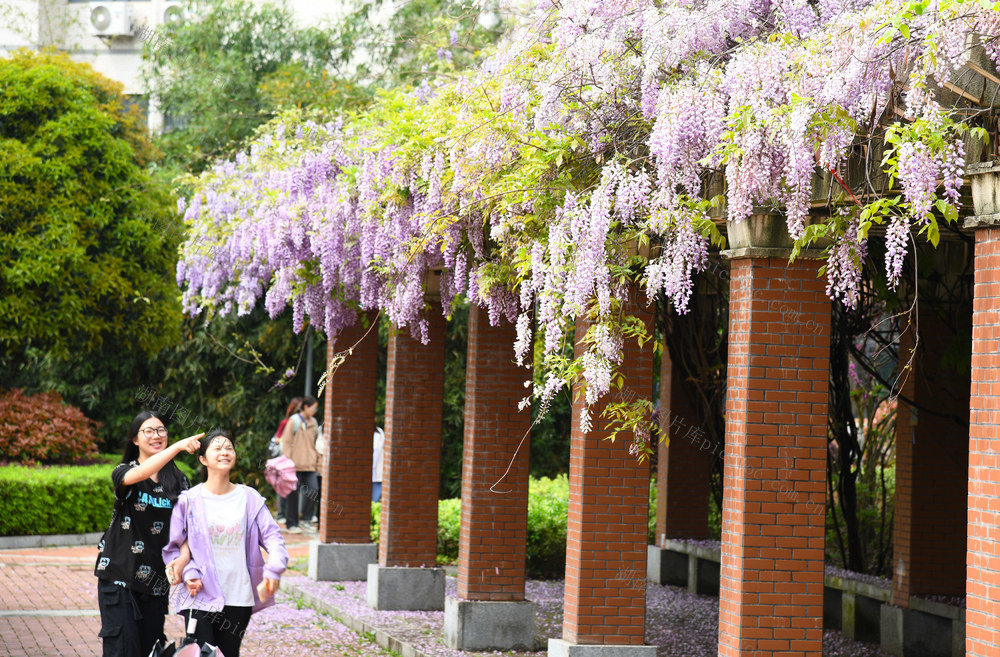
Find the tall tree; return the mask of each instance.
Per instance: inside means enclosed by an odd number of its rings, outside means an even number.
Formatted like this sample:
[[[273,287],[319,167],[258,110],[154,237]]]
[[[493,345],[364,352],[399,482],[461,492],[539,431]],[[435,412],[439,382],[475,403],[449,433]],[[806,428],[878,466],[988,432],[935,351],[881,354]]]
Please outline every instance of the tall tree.
[[[336,47],[331,33],[318,27],[297,27],[295,15],[284,5],[259,4],[246,0],[225,0],[221,2],[198,5],[200,13],[192,20],[160,26],[144,40],[143,79],[150,91],[150,100],[171,122],[161,139],[161,145],[171,163],[184,169],[200,171],[216,159],[234,154],[257,127],[268,120],[276,109],[287,105],[285,97],[279,95],[276,102],[273,80],[268,94],[267,82],[276,75],[278,88],[315,99],[315,89],[329,84],[326,68],[331,63]],[[298,84],[281,86],[281,79],[289,77]]]
[[[180,234],[167,190],[149,177],[144,168],[154,153],[141,117],[125,104],[121,85],[58,53],[19,51],[0,61],[0,254],[0,369],[6,371],[31,346],[63,355],[80,350],[93,350],[108,342],[151,354],[175,339],[180,310],[173,278]]]

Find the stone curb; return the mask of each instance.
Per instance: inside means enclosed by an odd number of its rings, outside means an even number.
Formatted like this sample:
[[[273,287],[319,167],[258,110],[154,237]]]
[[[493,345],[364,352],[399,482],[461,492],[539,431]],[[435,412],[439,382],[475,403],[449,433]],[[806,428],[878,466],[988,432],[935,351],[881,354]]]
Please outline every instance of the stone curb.
[[[343,623],[355,632],[366,634],[373,637],[375,642],[382,647],[394,652],[403,657],[435,657],[417,649],[377,627],[343,612],[343,611],[331,604],[315,596],[300,589],[295,585],[290,585],[287,590],[293,596],[298,598],[315,609],[323,612]]]
[[[83,617],[100,616],[100,610],[0,610],[0,618],[23,617]]]
[[[0,536],[0,549],[17,549],[50,547],[83,546],[91,545],[96,547],[103,535],[103,531],[94,533],[63,535],[38,535],[16,536]]]

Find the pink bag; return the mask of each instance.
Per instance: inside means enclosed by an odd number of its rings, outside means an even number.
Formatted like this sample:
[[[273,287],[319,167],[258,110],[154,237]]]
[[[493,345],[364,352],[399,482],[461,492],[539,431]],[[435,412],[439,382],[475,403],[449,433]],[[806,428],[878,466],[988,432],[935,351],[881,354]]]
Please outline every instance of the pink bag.
[[[282,455],[266,461],[264,473],[266,481],[271,484],[279,496],[284,497],[297,488],[298,481],[294,462],[287,457]]]

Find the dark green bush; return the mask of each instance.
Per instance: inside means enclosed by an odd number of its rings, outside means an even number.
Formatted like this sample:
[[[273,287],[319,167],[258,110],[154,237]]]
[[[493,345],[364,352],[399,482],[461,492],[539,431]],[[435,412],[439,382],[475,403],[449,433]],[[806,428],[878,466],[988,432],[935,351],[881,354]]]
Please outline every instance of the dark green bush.
[[[114,463],[106,463],[88,466],[75,466],[31,467],[16,465],[0,467],[0,527],[0,535],[74,534],[103,531],[110,521],[113,504],[113,494],[110,476]]]

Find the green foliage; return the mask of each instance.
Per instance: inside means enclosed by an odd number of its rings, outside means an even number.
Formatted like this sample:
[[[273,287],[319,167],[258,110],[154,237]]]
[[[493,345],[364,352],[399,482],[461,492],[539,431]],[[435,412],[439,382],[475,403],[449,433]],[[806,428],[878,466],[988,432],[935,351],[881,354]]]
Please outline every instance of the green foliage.
[[[884,469],[880,467],[868,476],[860,476],[856,482],[858,531],[862,540],[862,551],[865,557],[863,572],[892,579],[892,559],[884,559],[887,554],[891,557],[895,490],[895,464]],[[844,550],[840,547],[843,540],[841,535],[842,511],[837,505],[828,503],[826,513],[826,561],[846,569]],[[834,486],[838,475],[834,472]]]
[[[52,392],[30,396],[18,389],[0,392],[0,458],[32,464],[40,461],[50,463],[69,463],[81,458],[94,455],[97,450],[95,432],[98,426],[77,408],[64,403],[58,394]]]
[[[569,389],[564,389],[553,398],[546,412],[542,415],[538,403],[533,406],[534,423],[531,430],[530,443],[530,474],[534,477],[554,477],[568,471],[571,427],[571,401]]]
[[[174,340],[179,307],[173,275],[180,236],[169,195],[142,169],[155,154],[138,111],[126,107],[121,86],[61,54],[21,50],[0,61],[0,251],[5,254],[0,270],[0,367],[8,371],[30,346],[64,355],[114,342],[125,348],[152,354]]]
[[[546,478],[530,481],[529,490],[527,542],[527,573],[530,578],[554,579],[563,577],[565,572],[565,549],[567,533],[568,505],[569,487],[566,475],[560,475],[552,479]]]
[[[460,523],[461,517],[461,500],[457,498],[439,500],[438,507],[437,553],[437,563],[449,564],[457,561],[459,553]]]
[[[461,496],[462,456],[464,437],[465,385],[467,344],[467,328],[468,306],[467,302],[456,307],[446,328],[444,387],[442,413],[442,439],[440,497],[445,498]]]
[[[835,464],[830,468],[826,515],[826,560],[842,568],[892,578],[893,527],[895,492],[895,450],[897,401],[892,398],[890,389],[865,375],[855,376],[850,385],[851,405],[857,419],[856,423],[861,451],[848,475]],[[850,518],[842,501],[844,484],[850,484],[845,475],[853,479],[855,502],[854,518]],[[852,532],[857,538],[852,546]]]
[[[149,359],[145,354],[131,352],[117,341],[110,341],[91,351],[81,350],[62,356],[40,348],[29,347],[10,368],[0,368],[0,386],[24,388],[26,392],[53,391],[61,395],[66,402],[78,407],[88,416],[98,421],[101,425],[98,431],[99,447],[102,451],[120,451],[131,420],[142,407],[136,394],[149,380]]]
[[[373,87],[388,88],[408,85],[417,86],[428,77],[470,69],[497,40],[505,28],[494,9],[483,9],[455,0],[413,0],[403,3],[390,3],[383,0],[363,0],[353,5],[353,9],[335,24],[332,33],[337,45],[337,61],[341,68],[354,69],[354,79]],[[385,20],[377,18],[389,14]]]
[[[649,490],[649,501],[647,527],[647,542],[650,544],[656,544],[656,521],[657,499],[657,485],[655,476],[650,478]]]
[[[213,160],[230,155],[279,109],[298,106],[318,100],[328,110],[359,98],[357,93],[340,94],[327,89],[331,81],[326,70],[335,47],[331,33],[315,26],[298,28],[293,14],[285,5],[259,4],[246,0],[228,0],[198,5],[198,19],[158,27],[157,39],[145,41],[143,52],[144,63],[143,78],[151,93],[151,100],[179,124],[163,135],[161,144],[170,162],[199,172]]]
[[[527,573],[529,577],[542,578],[562,578],[565,568],[565,549],[568,502],[568,480],[564,474],[553,479],[530,479],[529,484],[527,543]],[[461,514],[461,499],[453,498],[438,501],[438,523],[437,562],[443,564],[454,563],[458,558]],[[372,503],[371,540],[377,543],[379,539],[380,523],[380,503]]]
[[[526,556],[526,570],[529,578],[554,579],[564,577],[565,567],[569,487],[567,475],[563,474],[552,478],[530,478],[527,521]],[[437,558],[439,563],[453,563],[458,559],[461,513],[461,499],[439,500]],[[650,509],[648,525],[648,537],[651,542],[655,533],[656,483],[650,482]],[[373,521],[372,541],[378,541],[378,504],[373,504]]]
[[[200,319],[186,319],[183,325],[184,341],[175,348],[162,352],[152,365],[149,381],[154,382],[140,400],[148,406],[165,410],[165,423],[173,436],[182,437],[217,427],[228,430],[235,440],[238,454],[233,480],[253,486],[265,493],[269,491],[262,474],[267,444],[284,415],[290,398],[304,394],[306,334],[294,335],[289,312],[272,321],[261,307],[250,314],[241,318],[217,316],[207,323]],[[324,367],[326,341],[315,333],[312,342],[314,371],[311,379],[315,386]],[[287,378],[278,370],[293,365],[295,376]],[[322,421],[323,399],[316,420]],[[197,463],[192,457],[182,457],[192,464]]]
[[[351,80],[343,80],[333,77],[325,69],[313,70],[298,61],[280,65],[274,72],[265,76],[258,88],[261,103],[263,107],[276,111],[295,109],[332,114],[347,108],[359,108],[370,102],[370,95]]]
[[[114,500],[110,476],[115,464],[104,463],[99,465],[81,466],[30,467],[14,465],[0,467],[0,498],[3,502],[3,512],[0,516],[0,536],[17,535],[71,534],[103,531],[110,521]]]
[[[291,397],[304,394],[306,336],[293,334],[289,313],[271,321],[262,309],[241,318],[215,318],[207,324],[201,319],[177,319],[184,341],[152,358],[108,345],[92,352],[82,351],[62,359],[41,350],[29,349],[17,369],[0,370],[0,385],[24,387],[27,392],[54,390],[103,425],[99,435],[101,451],[121,452],[131,419],[145,407],[161,411],[172,436],[178,438],[219,426],[232,432],[240,448],[234,478],[267,493],[269,489],[261,474],[266,445],[281,419]],[[325,342],[321,337],[313,343],[314,370],[312,380],[315,385],[325,364]],[[192,455],[181,455],[178,459],[186,462],[200,474],[200,466]],[[290,367],[296,371],[294,377],[283,377],[283,369]]]

